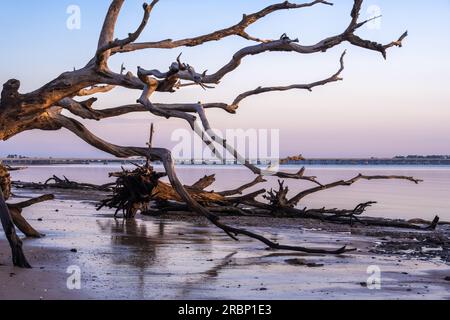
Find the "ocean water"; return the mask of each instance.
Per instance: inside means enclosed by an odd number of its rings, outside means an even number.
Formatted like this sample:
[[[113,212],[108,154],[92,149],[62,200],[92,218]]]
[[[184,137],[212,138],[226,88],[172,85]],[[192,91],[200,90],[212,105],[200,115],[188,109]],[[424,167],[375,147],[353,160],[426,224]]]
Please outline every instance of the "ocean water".
[[[411,182],[398,180],[366,181],[358,182],[349,187],[342,187],[317,193],[305,198],[299,207],[318,208],[326,207],[333,208],[353,208],[360,203],[370,201],[379,202],[367,211],[367,215],[384,217],[401,218],[416,218],[431,219],[438,214],[442,220],[450,220],[450,167],[380,166],[311,166],[306,169],[308,175],[317,176],[320,182],[325,183],[351,178],[360,173],[370,175],[401,175],[412,176],[425,181],[417,185]],[[76,165],[72,166],[32,166],[25,170],[12,173],[13,180],[32,182],[42,182],[54,175],[67,177],[73,181],[101,184],[112,181],[108,176],[108,173],[122,170],[119,165]],[[216,182],[209,190],[221,191],[235,188],[253,180],[255,176],[245,168],[237,166],[177,166],[177,172],[182,182],[187,185],[191,184],[205,175],[216,174]],[[289,186],[291,196],[305,189],[315,186],[309,182],[293,180],[286,180],[285,185]],[[264,188],[269,189],[278,187],[278,177],[267,177],[267,182],[254,187],[249,191],[254,191]],[[292,172],[298,171],[301,167],[287,166],[282,170]],[[163,170],[160,166],[156,170]]]

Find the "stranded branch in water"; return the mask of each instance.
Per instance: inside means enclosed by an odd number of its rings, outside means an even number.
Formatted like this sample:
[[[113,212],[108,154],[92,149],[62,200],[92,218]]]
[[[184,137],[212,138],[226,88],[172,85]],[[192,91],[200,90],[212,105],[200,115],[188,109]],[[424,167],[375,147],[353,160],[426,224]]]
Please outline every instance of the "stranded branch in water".
[[[341,81],[344,68],[344,52],[339,61],[339,69],[328,77],[311,83],[261,87],[241,93],[230,103],[221,102],[207,103],[199,102],[168,104],[154,102],[156,92],[169,94],[190,86],[199,86],[205,90],[214,88],[229,74],[237,69],[245,58],[268,52],[290,52],[300,54],[321,53],[345,43],[379,53],[386,59],[388,49],[401,46],[408,33],[403,33],[397,40],[383,44],[361,38],[355,33],[370,20],[359,21],[363,0],[353,0],[348,26],[338,34],[323,39],[312,45],[301,44],[299,39],[291,38],[284,34],[279,39],[261,39],[248,34],[248,28],[257,21],[275,12],[292,9],[304,9],[319,5],[330,6],[330,1],[318,0],[299,4],[285,1],[271,5],[255,13],[247,14],[235,25],[196,37],[177,40],[164,40],[153,42],[137,42],[159,0],[143,5],[143,16],[136,29],[125,38],[119,39],[114,36],[117,21],[125,0],[112,0],[101,31],[97,47],[90,61],[81,69],[66,72],[34,91],[24,94],[19,92],[20,80],[12,79],[4,83],[0,103],[0,140],[6,140],[22,132],[35,129],[46,130],[59,130],[65,128],[95,148],[120,158],[145,157],[151,161],[157,160],[163,163],[170,185],[159,182],[158,176],[146,177],[152,188],[142,193],[140,185],[137,192],[133,189],[139,181],[124,173],[114,196],[103,204],[125,210],[126,216],[132,216],[136,210],[146,210],[145,205],[140,204],[141,197],[158,197],[155,190],[169,199],[159,199],[159,203],[172,199],[185,205],[188,210],[203,216],[234,239],[241,235],[257,239],[272,248],[310,252],[343,253],[345,247],[334,251],[314,250],[300,247],[280,245],[252,232],[223,224],[216,212],[226,212],[232,206],[235,212],[243,210],[248,206],[276,214],[293,211],[303,195],[288,199],[284,186],[266,195],[269,205],[255,201],[256,195],[239,197],[231,199],[233,195],[228,192],[208,195],[197,186],[184,186],[178,178],[170,151],[152,146],[145,148],[120,146],[112,144],[98,137],[70,115],[97,121],[134,112],[146,112],[162,118],[176,118],[184,120],[213,152],[222,147],[257,176],[263,174],[261,170],[239,155],[237,151],[226,142],[213,134],[207,115],[209,108],[221,109],[231,114],[236,114],[242,102],[256,95],[291,90],[302,90],[311,91],[315,88]],[[154,70],[138,67],[136,74],[113,71],[108,64],[111,56],[147,49],[170,49],[199,46],[208,42],[221,40],[231,36],[237,36],[253,43],[235,52],[231,59],[215,72],[198,72],[190,65],[181,61],[181,55],[171,65],[167,71]],[[96,97],[82,101],[81,97],[109,92],[117,87],[141,91],[136,103],[100,110],[94,108]],[[29,266],[22,251],[22,244],[16,234],[12,217],[2,195],[0,199],[0,216],[13,252],[13,261],[16,266],[23,267]],[[362,204],[352,211],[320,210],[312,212],[304,211],[303,216],[319,216],[325,219],[350,220],[350,223],[362,221],[357,215],[370,204]],[[296,173],[277,172],[273,174],[281,179],[298,179],[314,183],[318,191],[328,188],[302,170]],[[72,186],[70,181],[55,179],[55,186]],[[339,182],[339,185],[347,185],[357,181]],[[356,180],[367,178],[375,179],[387,177],[361,177]],[[137,194],[137,199],[126,197]],[[210,202],[207,197],[215,197]],[[236,206],[237,201],[242,207]]]

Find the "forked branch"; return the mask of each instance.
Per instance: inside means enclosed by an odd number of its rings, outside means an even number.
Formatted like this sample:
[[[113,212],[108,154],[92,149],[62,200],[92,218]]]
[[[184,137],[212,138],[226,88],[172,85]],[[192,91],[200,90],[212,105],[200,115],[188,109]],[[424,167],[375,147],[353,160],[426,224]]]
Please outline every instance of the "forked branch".
[[[96,54],[97,60],[97,65],[101,67],[106,67],[105,63],[107,59],[111,53],[111,49],[118,48],[122,48],[127,45],[137,40],[145,28],[149,20],[152,11],[154,7],[160,0],[153,0],[151,4],[144,3],[143,6],[144,14],[141,22],[139,26],[135,32],[129,34],[127,38],[122,39],[118,39],[112,40],[113,35],[115,26],[117,19],[117,15],[115,10],[120,10],[120,7],[123,3],[123,1],[114,1],[110,9],[113,13],[106,19],[107,24],[105,24],[99,43],[99,47]]]

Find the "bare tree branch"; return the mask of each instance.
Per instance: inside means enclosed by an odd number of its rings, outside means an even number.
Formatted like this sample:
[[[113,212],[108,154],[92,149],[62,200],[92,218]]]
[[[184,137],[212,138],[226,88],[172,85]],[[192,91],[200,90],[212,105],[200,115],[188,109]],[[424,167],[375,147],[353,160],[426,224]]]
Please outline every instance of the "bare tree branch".
[[[98,45],[98,49],[102,48],[112,41],[113,41],[115,28],[119,14],[125,0],[113,0],[110,6],[106,16],[104,22],[100,35]]]
[[[340,68],[337,73],[326,79],[319,81],[307,84],[296,84],[287,86],[269,87],[260,87],[254,90],[248,91],[241,94],[233,101],[232,106],[237,106],[245,99],[251,96],[260,94],[265,93],[277,91],[285,91],[297,89],[301,89],[305,90],[312,91],[312,89],[316,87],[325,85],[329,83],[344,80],[340,76],[344,69],[344,59],[346,52],[341,55],[340,64]]]
[[[114,33],[114,29],[120,9],[123,3],[123,0],[121,1],[114,1],[110,9],[112,12],[111,16],[107,17],[101,37],[99,43],[99,47],[96,54],[97,60],[97,65],[101,67],[106,67],[106,62],[109,57],[111,53],[110,50],[116,48],[122,48],[126,45],[136,41],[141,34],[145,28],[148,22],[151,13],[154,7],[160,0],[153,0],[151,4],[144,3],[143,6],[144,11],[144,15],[142,20],[139,26],[135,32],[129,34],[127,38],[119,40],[119,39],[112,40]],[[116,6],[114,2],[117,2]]]
[[[219,192],[220,195],[226,196],[230,196],[239,194],[242,195],[244,191],[258,184],[265,182],[267,182],[268,181],[264,179],[263,176],[257,176],[253,181],[238,188],[226,191]]]
[[[252,41],[261,42],[266,42],[266,40],[262,40],[257,38],[251,37],[246,31],[247,28],[259,20],[274,12],[282,10],[306,8],[319,4],[332,5],[331,2],[317,0],[312,2],[301,4],[294,4],[287,1],[272,5],[265,8],[258,12],[246,15],[245,14],[240,22],[230,27],[216,31],[206,35],[202,35],[197,37],[184,39],[176,41],[169,39],[156,42],[134,43],[123,46],[123,47],[114,49],[112,54],[117,53],[130,52],[145,49],[173,49],[179,47],[191,47],[198,46],[211,41],[217,41],[230,36],[236,35]]]
[[[398,180],[406,180],[418,184],[423,181],[413,177],[399,176],[384,176],[380,175],[374,176],[369,176],[360,174],[355,177],[351,179],[347,180],[343,180],[327,184],[314,188],[303,191],[299,193],[288,201],[289,205],[293,206],[297,205],[300,200],[309,195],[318,192],[334,188],[341,186],[350,186],[355,183],[361,180],[389,180],[393,179]]]

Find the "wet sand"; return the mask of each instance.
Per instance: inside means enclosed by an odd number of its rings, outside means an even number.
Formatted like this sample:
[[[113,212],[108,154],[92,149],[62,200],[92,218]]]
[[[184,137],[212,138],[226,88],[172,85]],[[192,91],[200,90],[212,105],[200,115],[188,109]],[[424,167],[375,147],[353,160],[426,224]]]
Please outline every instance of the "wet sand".
[[[2,234],[0,241],[0,299],[294,299],[450,299],[450,282],[444,279],[450,275],[449,262],[445,255],[447,249],[428,243],[416,247],[417,253],[402,249],[403,237],[400,230],[372,232],[372,237],[364,227],[351,229],[345,226],[335,226],[303,220],[256,218],[226,218],[227,222],[261,232],[270,238],[284,243],[315,247],[339,247],[345,245],[358,248],[357,252],[338,256],[313,255],[267,250],[260,243],[243,237],[240,242],[235,242],[201,218],[155,218],[139,216],[134,222],[113,218],[111,210],[96,212],[92,203],[66,199],[61,195],[57,195],[58,200],[34,206],[23,213],[37,229],[47,235],[43,239],[24,239],[25,251],[34,269],[22,270],[11,267],[10,251]],[[72,265],[81,269],[81,290],[69,290],[66,283],[69,276],[67,270]],[[381,271],[381,290],[369,289],[367,283],[369,266],[378,266]],[[420,241],[421,231],[416,234],[407,233],[408,241]],[[435,236],[439,239],[448,235],[448,230]],[[92,201],[97,197],[91,194]]]

